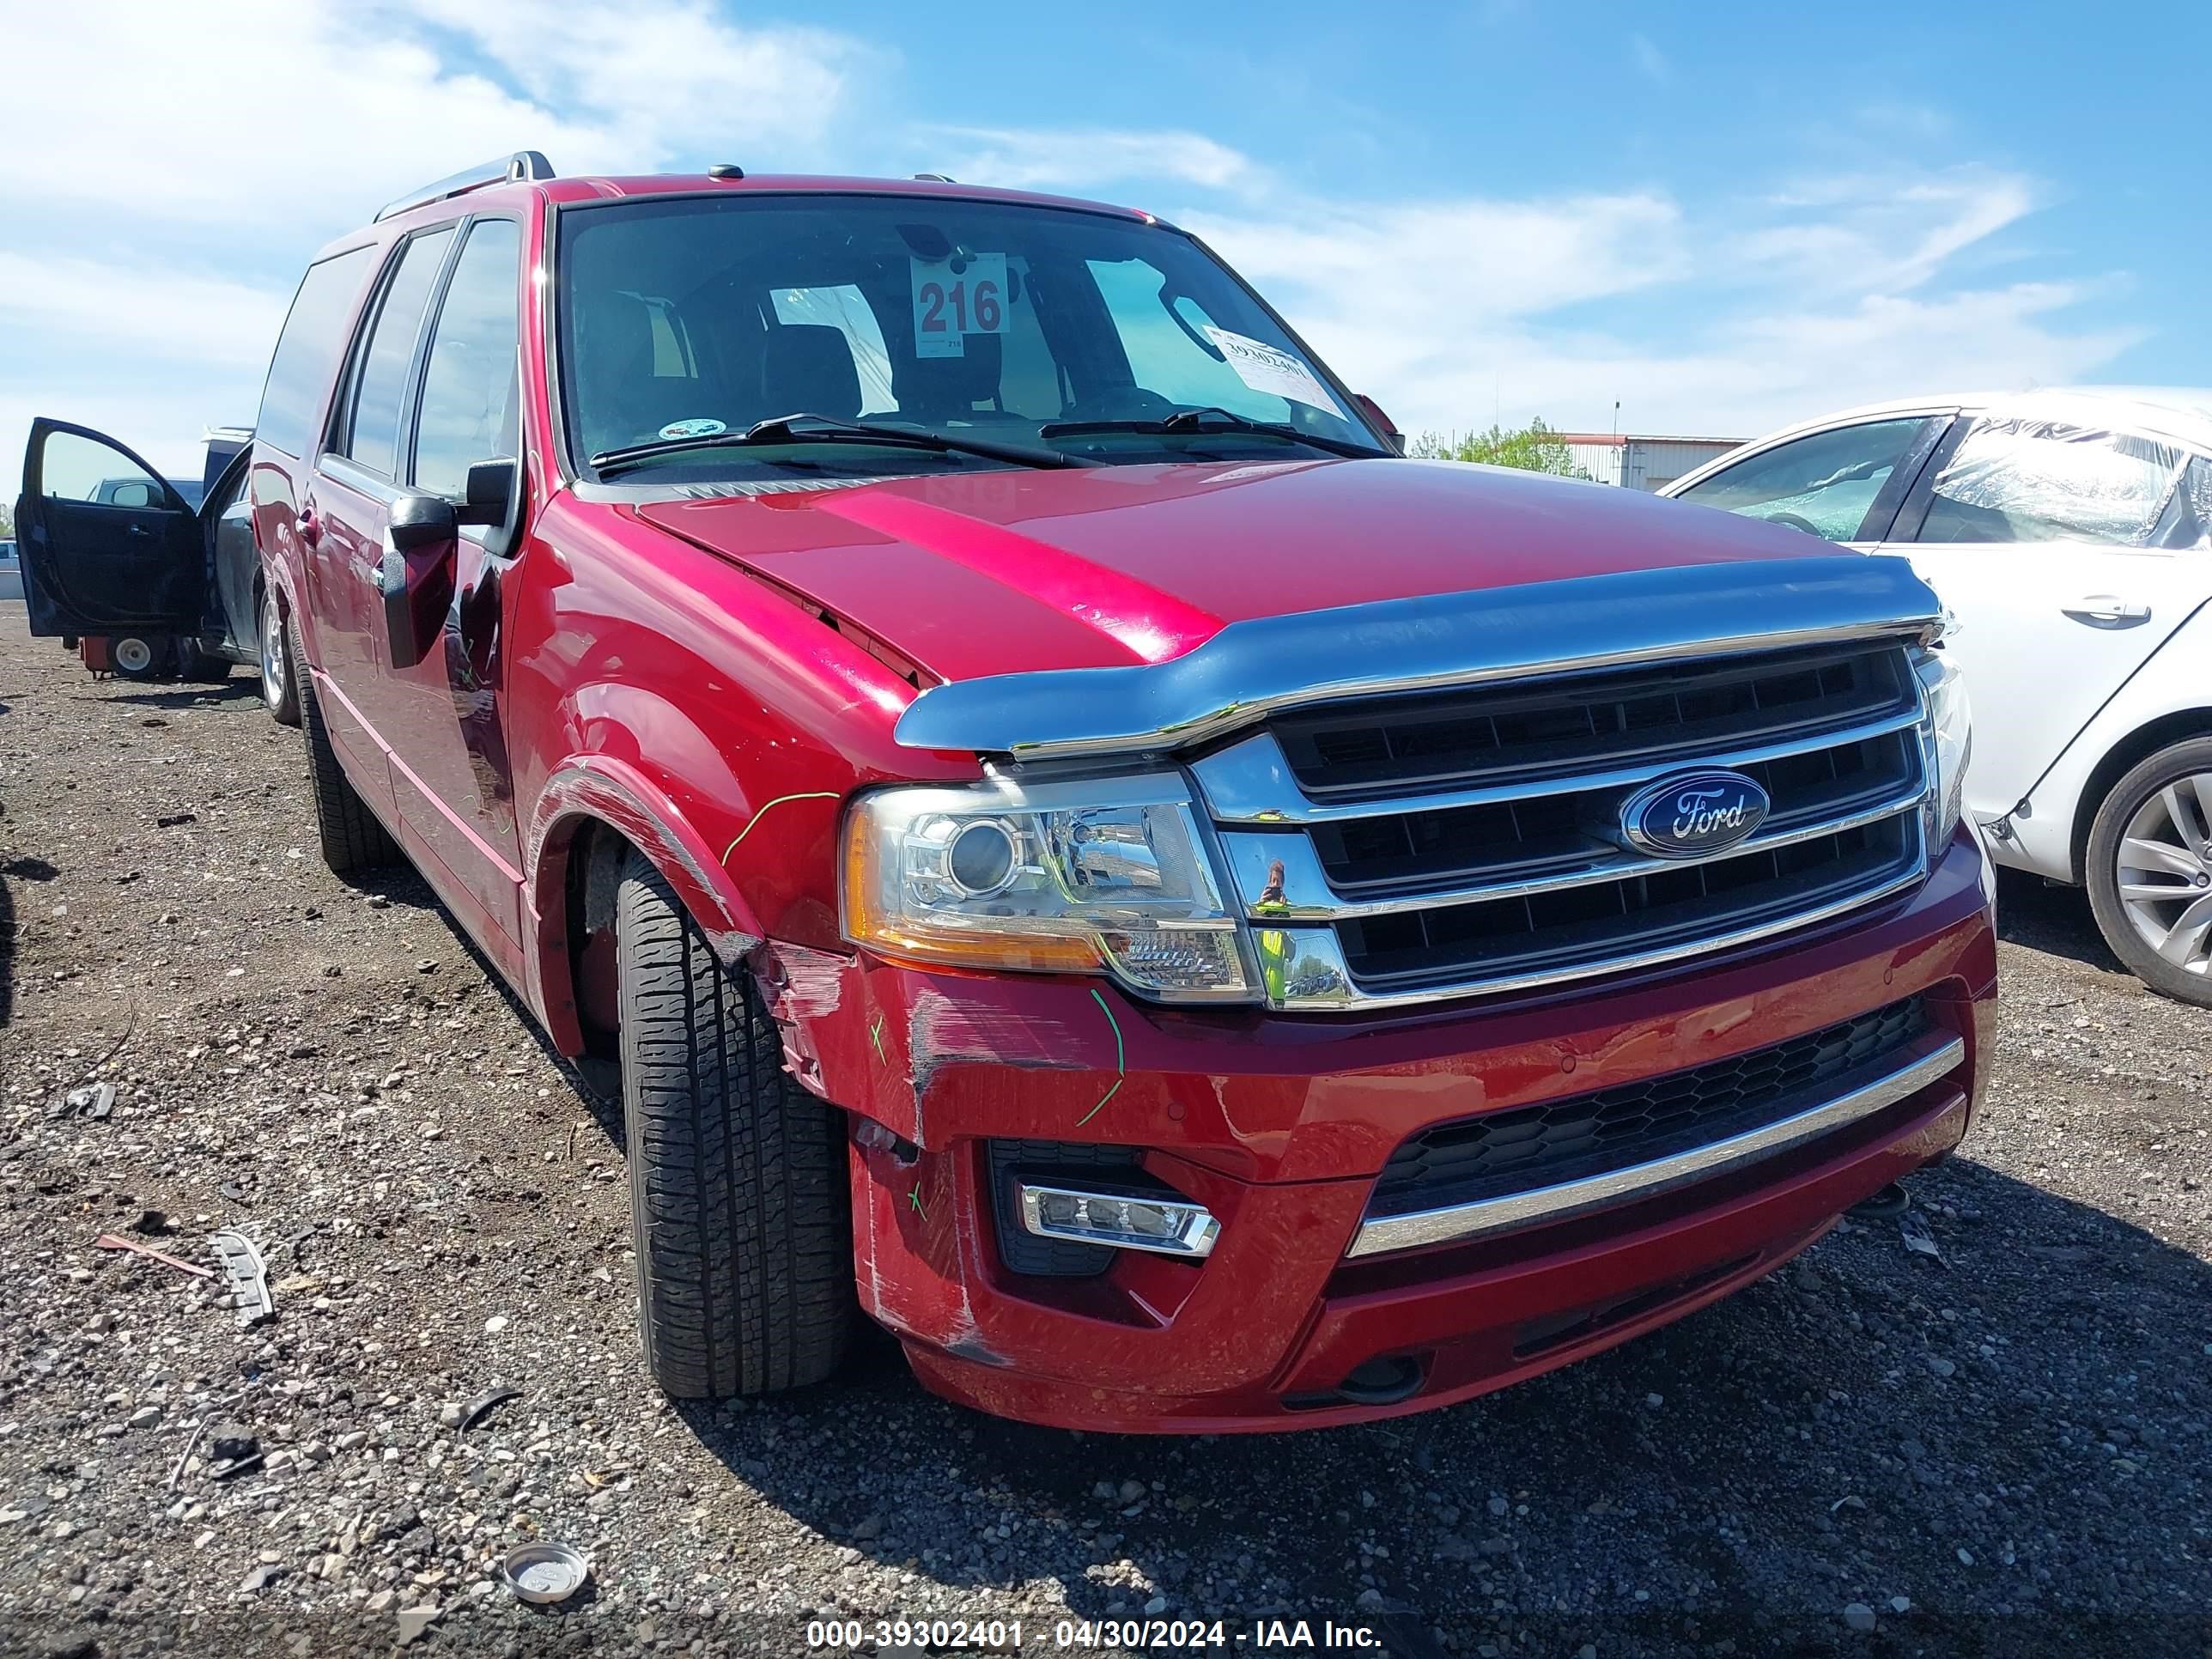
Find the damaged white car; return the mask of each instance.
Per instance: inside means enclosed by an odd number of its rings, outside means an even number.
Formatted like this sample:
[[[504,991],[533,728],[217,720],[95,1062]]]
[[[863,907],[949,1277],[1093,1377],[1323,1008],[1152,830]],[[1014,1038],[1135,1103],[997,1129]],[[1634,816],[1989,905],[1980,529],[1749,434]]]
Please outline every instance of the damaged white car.
[[[2114,389],[1922,398],[1854,409],[1766,436],[1674,481],[1662,494],[1780,523],[1851,546],[1905,555],[1960,623],[1948,645],[1963,667],[1976,714],[1965,802],[1996,862],[2087,888],[2096,921],[2117,957],[2158,992],[2212,1006],[2212,391]]]

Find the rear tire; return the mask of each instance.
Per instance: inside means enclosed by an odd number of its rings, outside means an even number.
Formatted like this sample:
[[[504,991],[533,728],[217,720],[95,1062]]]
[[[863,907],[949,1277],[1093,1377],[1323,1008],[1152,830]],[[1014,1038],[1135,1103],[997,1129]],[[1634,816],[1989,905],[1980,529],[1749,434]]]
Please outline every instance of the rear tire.
[[[653,1379],[671,1397],[699,1398],[769,1393],[821,1382],[839,1368],[856,1321],[845,1139],[838,1115],[787,1076],[780,1035],[748,975],[726,969],[657,871],[634,853],[626,862],[616,898],[622,1071],[644,1350]]]
[[[2120,779],[2097,809],[2086,853],[2086,881],[2095,921],[2113,953],[2148,987],[2162,994],[2199,1006],[2212,1006],[2212,738],[2180,742],[2151,755]]]
[[[268,588],[262,595],[258,614],[260,684],[264,703],[273,719],[283,725],[298,727],[301,720],[295,685],[295,658],[276,590]]]
[[[389,866],[401,860],[398,848],[346,777],[330,739],[311,680],[295,678],[307,754],[310,796],[325,862],[334,873],[345,877]],[[295,627],[287,634],[295,664],[305,662]]]

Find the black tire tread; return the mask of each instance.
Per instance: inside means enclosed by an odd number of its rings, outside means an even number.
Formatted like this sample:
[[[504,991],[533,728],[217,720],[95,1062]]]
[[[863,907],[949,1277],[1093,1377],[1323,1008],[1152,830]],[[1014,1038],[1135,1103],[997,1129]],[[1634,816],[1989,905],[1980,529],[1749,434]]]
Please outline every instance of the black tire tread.
[[[777,1392],[825,1380],[840,1366],[852,1339],[855,1317],[845,1140],[838,1115],[784,1072],[782,1040],[749,975],[726,969],[657,870],[632,853],[619,884],[617,908],[623,1083],[644,1348],[654,1381],[673,1398],[705,1398]]]
[[[342,876],[375,871],[398,862],[402,854],[393,839],[347,779],[330,739],[312,684],[295,674],[295,681],[307,751],[309,792],[323,856],[328,869]],[[287,642],[296,670],[306,661],[295,622],[288,625]]]
[[[2124,965],[2154,991],[2197,1006],[2212,1006],[2212,975],[2188,973],[2166,962],[2136,934],[2118,893],[2117,853],[2128,821],[2152,793],[2179,776],[2212,770],[2212,736],[2182,740],[2154,752],[2120,777],[2097,807],[2085,852],[2085,880],[2094,920],[2107,945]]]

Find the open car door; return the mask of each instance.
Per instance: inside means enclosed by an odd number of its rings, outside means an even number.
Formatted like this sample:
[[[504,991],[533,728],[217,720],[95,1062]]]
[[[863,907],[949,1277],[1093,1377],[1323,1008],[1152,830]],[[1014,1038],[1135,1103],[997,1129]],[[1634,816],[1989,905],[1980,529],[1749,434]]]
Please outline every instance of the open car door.
[[[198,512],[138,456],[98,432],[42,417],[33,422],[15,517],[30,629],[33,636],[198,635],[206,606],[206,542]]]

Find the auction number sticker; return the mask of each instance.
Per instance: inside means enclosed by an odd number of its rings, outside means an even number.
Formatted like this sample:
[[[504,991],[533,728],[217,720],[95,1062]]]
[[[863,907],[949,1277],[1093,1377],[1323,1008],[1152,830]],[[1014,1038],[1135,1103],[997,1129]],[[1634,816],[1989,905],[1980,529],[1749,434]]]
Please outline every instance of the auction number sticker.
[[[1255,392],[1275,395],[1334,413],[1338,404],[1310,369],[1289,353],[1260,341],[1209,324],[1203,329],[1244,385]]]
[[[1006,255],[1000,253],[958,253],[940,263],[910,258],[915,336],[918,357],[957,357],[964,355],[964,337],[974,334],[1000,335],[1005,331],[1007,284]]]

